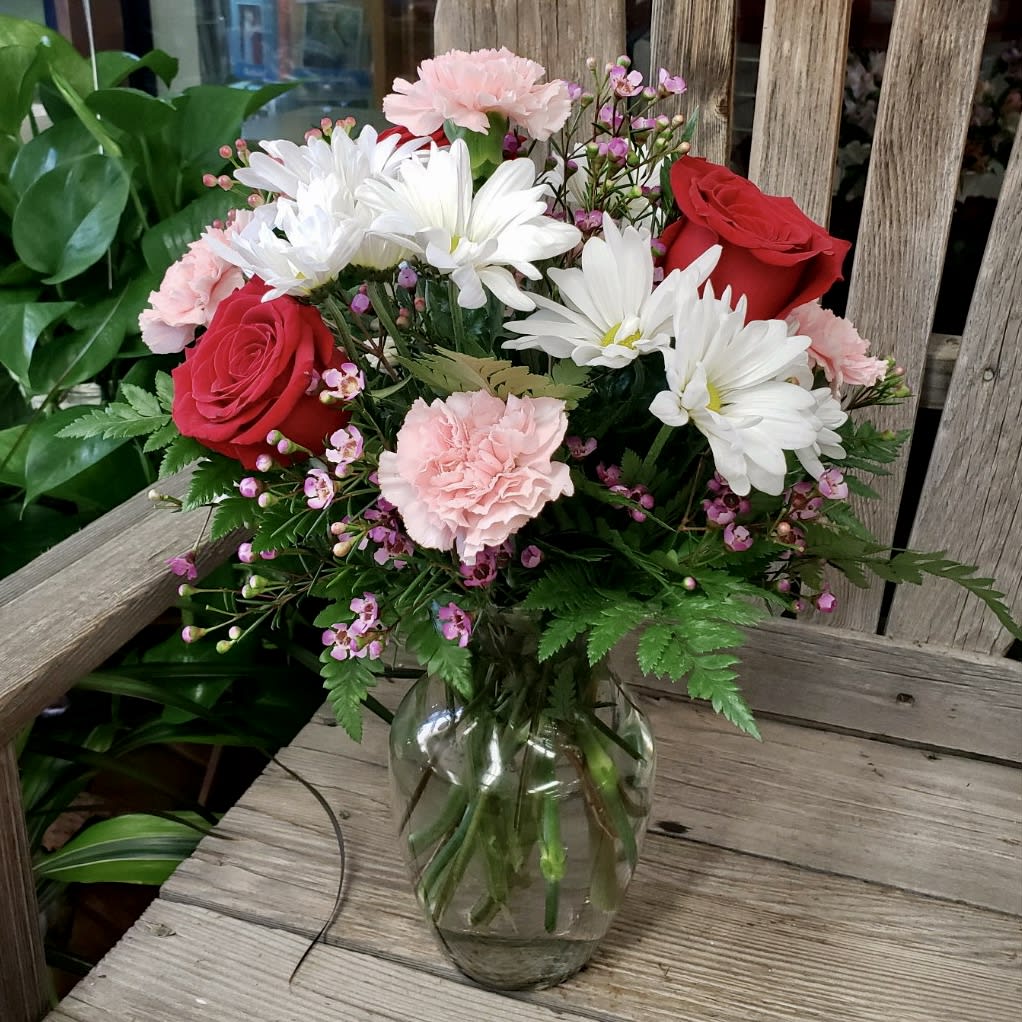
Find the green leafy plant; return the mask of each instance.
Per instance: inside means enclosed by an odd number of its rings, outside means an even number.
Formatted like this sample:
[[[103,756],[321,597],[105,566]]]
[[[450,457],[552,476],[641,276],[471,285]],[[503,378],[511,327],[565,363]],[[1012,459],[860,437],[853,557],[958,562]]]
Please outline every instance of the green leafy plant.
[[[288,86],[198,86],[157,98],[130,85],[132,73],[149,68],[169,88],[177,71],[177,60],[158,49],[140,57],[116,51],[96,54],[95,68],[56,33],[34,23],[0,15],[0,284],[0,547],[0,575],[8,573],[149,483],[156,470],[130,435],[65,438],[56,435],[86,413],[80,402],[100,404],[140,394],[133,384],[150,385],[161,360],[139,342],[138,317],[168,266],[181,256],[198,231],[239,203],[238,195],[203,186],[203,173],[219,173],[226,164],[219,147],[236,139],[245,118]]]

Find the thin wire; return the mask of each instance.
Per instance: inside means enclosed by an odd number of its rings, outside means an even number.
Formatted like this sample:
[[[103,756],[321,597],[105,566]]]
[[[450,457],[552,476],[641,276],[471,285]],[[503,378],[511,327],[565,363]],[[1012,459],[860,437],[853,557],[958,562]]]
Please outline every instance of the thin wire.
[[[97,57],[93,30],[93,26],[91,6],[91,0],[82,0],[87,32],[93,81],[93,87],[98,90],[99,86]]]

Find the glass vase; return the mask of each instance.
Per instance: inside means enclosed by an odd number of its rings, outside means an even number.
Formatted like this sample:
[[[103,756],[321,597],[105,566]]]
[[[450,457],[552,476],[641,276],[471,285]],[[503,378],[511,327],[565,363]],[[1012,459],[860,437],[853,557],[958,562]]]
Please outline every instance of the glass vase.
[[[589,667],[583,646],[572,644],[541,664],[537,656],[537,629],[529,620],[504,617],[475,628],[472,695],[465,697],[436,678],[422,677],[406,694],[391,726],[390,767],[395,817],[418,900],[446,953],[463,973],[484,986],[505,990],[540,988],[562,982],[585,965],[614,918],[634,872],[650,811],[655,765],[653,740],[647,717],[607,670]]]

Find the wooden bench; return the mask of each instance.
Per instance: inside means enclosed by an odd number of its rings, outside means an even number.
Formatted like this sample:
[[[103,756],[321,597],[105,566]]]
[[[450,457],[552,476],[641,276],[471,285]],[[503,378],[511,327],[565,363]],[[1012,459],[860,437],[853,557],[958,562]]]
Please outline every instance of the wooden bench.
[[[371,725],[360,747],[317,716],[281,758],[320,788],[344,820],[350,870],[341,915],[290,987],[287,975],[331,908],[338,863],[327,820],[311,797],[283,770],[272,766],[165,886],[160,897],[103,963],[50,1016],[55,1022],[344,1019],[441,1020],[869,1020],[873,1022],[1011,1022],[1022,1003],[1022,665],[1006,656],[1011,640],[992,617],[950,585],[896,591],[888,609],[881,589],[843,592],[844,608],[835,626],[776,620],[752,633],[744,653],[743,683],[760,718],[765,742],[757,744],[655,680],[640,683],[660,741],[661,763],[653,825],[626,909],[588,970],[558,989],[513,999],[482,991],[464,981],[435,949],[411,897],[388,817],[383,728]],[[0,1020],[33,1022],[47,1009],[46,986],[12,742],[21,726],[173,601],[176,582],[162,562],[191,544],[202,516],[170,515],[139,496],[0,585]],[[848,313],[880,352],[894,351],[918,394],[990,0],[897,0]],[[942,550],[997,577],[1017,618],[1022,612],[1022,150],[1016,142],[911,533],[912,546]],[[851,0],[767,0],[750,175],[767,191],[792,195],[816,219],[827,219]],[[437,49],[505,44],[546,64],[552,74],[580,77],[584,57],[612,58],[624,50],[624,0],[438,0]],[[695,149],[718,161],[727,157],[735,11],[720,0],[653,0],[652,64],[683,72],[701,116]],[[873,531],[890,540],[906,477],[902,464],[883,483],[884,505],[871,515]],[[199,569],[207,570],[229,553],[224,543],[203,551]],[[915,401],[886,420],[891,427],[913,424]]]

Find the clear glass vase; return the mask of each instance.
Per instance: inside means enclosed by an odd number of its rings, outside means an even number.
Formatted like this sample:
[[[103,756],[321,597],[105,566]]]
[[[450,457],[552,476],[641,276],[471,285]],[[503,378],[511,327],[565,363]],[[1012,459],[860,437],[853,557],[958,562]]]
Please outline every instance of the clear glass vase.
[[[423,677],[406,693],[391,727],[390,764],[395,816],[417,896],[444,949],[461,971],[484,986],[507,990],[547,987],[563,981],[585,965],[614,918],[633,874],[650,810],[655,766],[654,742],[646,716],[606,670],[589,668],[583,649],[574,644],[540,665],[536,655],[536,627],[527,619],[500,617],[476,628],[473,696],[465,698],[435,678]]]

